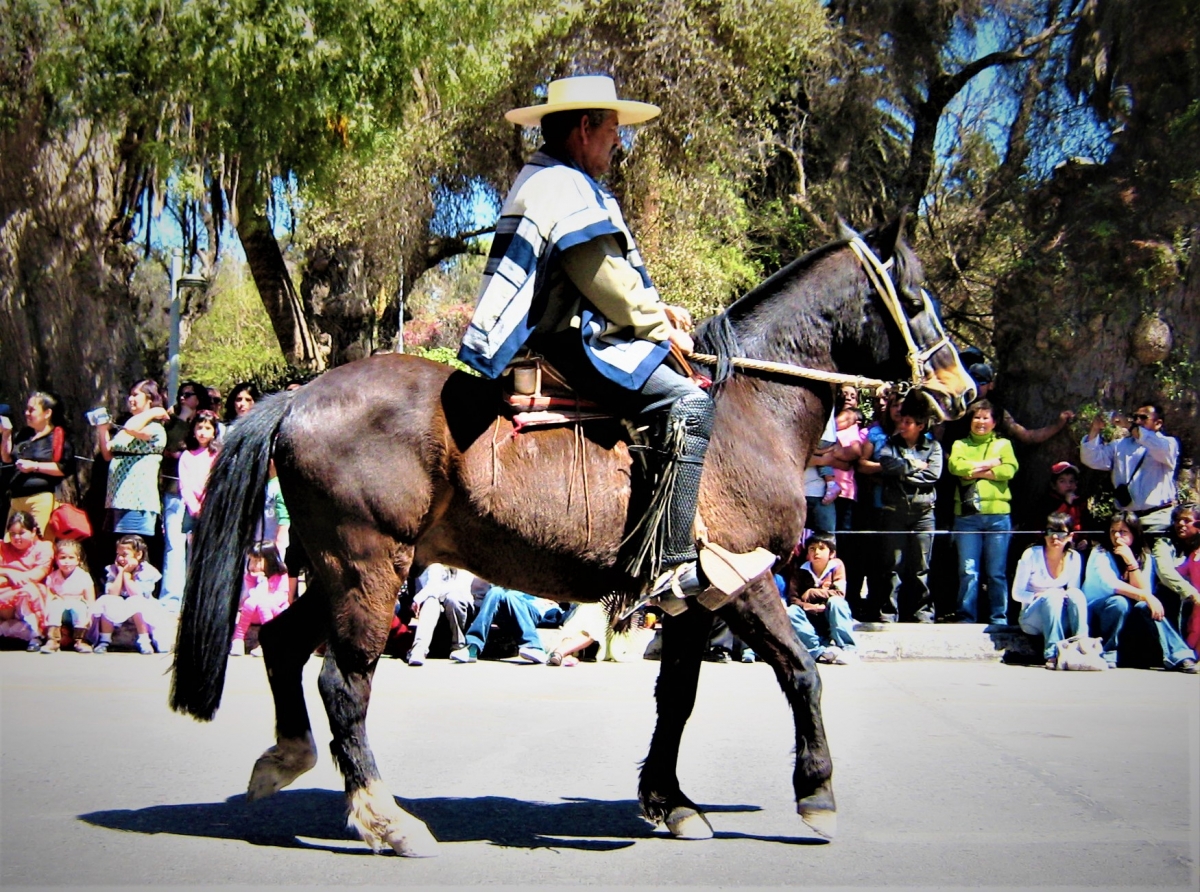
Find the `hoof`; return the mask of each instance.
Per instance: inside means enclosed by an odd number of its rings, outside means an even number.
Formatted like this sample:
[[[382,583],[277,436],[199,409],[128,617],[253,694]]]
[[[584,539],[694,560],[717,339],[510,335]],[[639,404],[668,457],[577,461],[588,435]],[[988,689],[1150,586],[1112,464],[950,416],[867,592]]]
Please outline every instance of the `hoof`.
[[[385,839],[396,854],[403,857],[418,858],[436,857],[439,853],[439,844],[425,824],[417,819],[406,815],[407,821],[402,821],[403,829],[390,832]]]
[[[390,848],[398,855],[404,857],[431,857],[438,854],[438,844],[424,823],[401,809],[381,781],[376,780],[366,788],[360,789],[351,795],[348,827],[356,832],[374,852],[381,853]]]
[[[700,812],[693,808],[685,806],[680,806],[673,809],[667,816],[665,823],[672,836],[677,839],[694,840],[706,840],[713,838],[713,829],[706,817]]]
[[[804,823],[813,831],[826,840],[833,840],[837,832],[837,812],[829,809],[806,809],[802,807],[797,810]]]
[[[310,732],[305,738],[281,739],[261,755],[255,764],[247,790],[247,801],[253,801],[271,796],[313,767],[317,760],[315,741]]]

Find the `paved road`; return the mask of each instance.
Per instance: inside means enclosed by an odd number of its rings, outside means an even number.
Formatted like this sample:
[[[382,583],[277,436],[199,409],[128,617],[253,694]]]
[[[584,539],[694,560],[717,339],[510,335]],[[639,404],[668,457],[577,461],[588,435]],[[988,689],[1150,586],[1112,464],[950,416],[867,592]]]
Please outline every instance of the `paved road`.
[[[1200,681],[1161,672],[1058,673],[989,663],[899,662],[825,668],[825,717],[834,752],[842,832],[835,844],[821,844],[807,835],[790,802],[791,730],[785,703],[765,665],[704,665],[697,708],[684,743],[680,772],[690,796],[707,805],[717,836],[703,843],[676,842],[639,819],[634,799],[637,769],[652,728],[654,662],[555,669],[500,663],[461,666],[435,661],[418,670],[386,659],[379,668],[369,729],[381,769],[395,794],[443,840],[440,857],[421,861],[372,856],[343,830],[341,783],[324,748],[329,736],[311,665],[306,684],[322,757],[318,767],[272,800],[249,805],[240,796],[257,754],[270,743],[273,713],[260,660],[233,659],[222,710],[205,726],[167,711],[168,657],[4,654],[0,662],[0,885],[373,885],[410,888],[480,885],[707,886],[1040,886],[1197,888],[1200,845]]]

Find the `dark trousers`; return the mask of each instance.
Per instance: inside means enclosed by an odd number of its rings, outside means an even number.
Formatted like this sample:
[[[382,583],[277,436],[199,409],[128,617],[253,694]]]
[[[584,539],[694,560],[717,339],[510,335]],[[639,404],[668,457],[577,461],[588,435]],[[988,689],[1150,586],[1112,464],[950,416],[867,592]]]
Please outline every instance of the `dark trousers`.
[[[891,568],[891,584],[880,607],[881,616],[886,621],[912,621],[930,623],[934,622],[934,606],[929,584],[929,557],[933,540],[934,520],[932,506],[919,506],[908,504],[903,506],[886,505],[881,513],[882,527],[885,531],[885,555]]]

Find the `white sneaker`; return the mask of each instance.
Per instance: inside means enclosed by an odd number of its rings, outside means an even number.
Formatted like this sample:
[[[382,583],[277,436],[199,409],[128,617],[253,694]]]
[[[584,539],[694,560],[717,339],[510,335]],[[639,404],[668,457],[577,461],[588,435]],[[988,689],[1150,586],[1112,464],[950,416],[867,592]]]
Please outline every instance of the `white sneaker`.
[[[824,664],[837,664],[843,659],[843,651],[837,646],[832,645],[825,648],[823,652],[816,658],[816,662]]]
[[[412,667],[424,666],[425,657],[414,653],[409,653],[407,660],[407,664]]]
[[[245,656],[245,647],[244,640],[240,639],[231,641],[230,656]]]
[[[454,651],[450,655],[450,659],[455,662],[462,663],[473,663],[477,661],[477,654],[473,649],[471,645],[467,645]]]
[[[263,657],[262,646],[257,646],[249,652],[249,655],[253,657],[261,658]]]
[[[548,656],[544,649],[531,646],[520,646],[518,653],[520,658],[532,663],[543,664],[547,662]]]

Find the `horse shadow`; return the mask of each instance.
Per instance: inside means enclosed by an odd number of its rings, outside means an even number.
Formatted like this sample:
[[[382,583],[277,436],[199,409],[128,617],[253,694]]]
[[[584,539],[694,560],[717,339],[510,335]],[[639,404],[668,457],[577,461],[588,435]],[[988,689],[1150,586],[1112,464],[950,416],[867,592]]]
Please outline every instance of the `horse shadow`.
[[[440,842],[482,841],[497,846],[532,849],[542,848],[605,851],[627,848],[640,839],[664,838],[670,835],[642,819],[637,801],[570,798],[558,803],[533,802],[497,796],[465,798],[396,799],[400,806],[425,822]],[[307,789],[280,792],[271,798],[250,804],[242,794],[214,803],[167,805],[93,812],[78,816],[79,820],[98,827],[127,832],[231,839],[269,847],[314,849],[345,854],[369,854],[368,850],[346,826],[345,796],[332,790]],[[794,844],[812,844],[820,840],[803,837],[756,836],[742,833],[718,832],[716,838],[747,838]],[[759,811],[758,805],[709,805],[701,807],[708,813]]]

